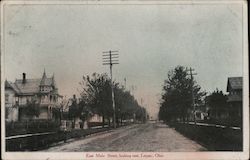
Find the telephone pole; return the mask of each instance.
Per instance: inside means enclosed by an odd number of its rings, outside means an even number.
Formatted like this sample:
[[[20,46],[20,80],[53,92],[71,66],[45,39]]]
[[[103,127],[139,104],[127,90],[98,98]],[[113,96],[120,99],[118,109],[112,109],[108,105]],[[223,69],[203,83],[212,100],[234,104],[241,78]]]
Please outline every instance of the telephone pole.
[[[126,78],[124,78],[124,87],[126,91]]]
[[[110,66],[110,70],[111,84],[112,99],[113,115],[113,125],[115,129],[116,127],[116,122],[115,107],[114,92],[113,80],[112,73],[112,66],[115,64],[119,64],[118,61],[118,53],[113,53],[115,52],[119,52],[117,51],[110,51],[112,50],[103,52],[103,65],[108,65]]]
[[[197,75],[197,73],[193,73],[194,69],[191,68],[191,67],[188,69],[186,70],[189,71],[189,74],[187,74],[191,76],[191,88],[192,102],[193,112],[194,122],[196,125],[196,116],[195,113],[196,115],[195,108],[195,104],[194,93],[193,89],[194,83],[193,76],[196,75]]]
[[[143,98],[141,98],[141,108],[140,109],[142,114],[141,121],[142,123],[143,121],[144,116],[143,107]]]
[[[130,88],[131,92],[131,93],[134,97],[134,92],[137,88],[137,86],[136,85],[132,85],[130,86],[131,90]]]

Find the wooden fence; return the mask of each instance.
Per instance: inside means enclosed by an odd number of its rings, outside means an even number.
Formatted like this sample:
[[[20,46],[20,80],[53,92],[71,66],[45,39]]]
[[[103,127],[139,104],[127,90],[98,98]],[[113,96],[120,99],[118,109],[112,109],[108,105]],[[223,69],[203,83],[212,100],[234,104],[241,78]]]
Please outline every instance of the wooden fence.
[[[60,127],[60,122],[50,121],[23,121],[19,122],[6,122],[6,134],[7,138],[9,136],[25,134],[34,133],[47,132],[58,131]]]
[[[50,146],[59,142],[64,142],[68,140],[68,139],[85,137],[85,136],[100,132],[106,131],[110,129],[110,128],[105,127],[107,128],[85,129],[87,130],[80,129],[82,130],[74,130],[65,132],[61,131],[56,132],[40,133],[23,135],[7,137],[6,140],[6,151],[35,151],[44,149],[49,147]]]

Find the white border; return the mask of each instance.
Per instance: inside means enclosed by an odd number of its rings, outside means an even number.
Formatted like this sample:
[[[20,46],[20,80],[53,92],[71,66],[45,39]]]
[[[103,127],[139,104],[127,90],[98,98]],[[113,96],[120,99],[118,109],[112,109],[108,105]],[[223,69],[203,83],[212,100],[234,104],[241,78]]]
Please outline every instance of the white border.
[[[154,158],[157,159],[185,159],[189,160],[194,159],[249,159],[249,87],[248,64],[248,38],[247,5],[247,1],[239,0],[215,0],[209,1],[201,0],[191,1],[193,0],[187,1],[188,0],[182,1],[181,0],[175,1],[171,0],[167,1],[160,1],[162,0],[154,1],[112,1],[108,0],[102,1],[81,1],[77,0],[73,1],[41,1],[43,0],[34,1],[30,0],[24,1],[15,0],[17,1],[1,1],[1,42],[4,40],[3,28],[4,16],[4,6],[12,4],[28,5],[37,4],[46,4],[55,5],[57,4],[92,5],[154,5],[184,4],[229,4],[227,3],[236,4],[242,4],[243,8],[243,38],[243,85],[244,83],[243,92],[243,140],[244,138],[243,147],[243,152],[159,152],[160,154],[164,155],[164,158]],[[5,128],[4,130],[5,123],[4,116],[5,110],[4,103],[4,84],[5,78],[4,70],[4,45],[1,43],[1,107],[1,118],[2,134],[1,141],[2,155],[2,159],[25,159],[23,160],[32,159],[82,159],[86,159],[86,152],[21,152],[5,152]],[[145,154],[154,154],[158,152],[156,152],[142,152]],[[107,154],[113,152],[97,152],[100,153]],[[104,158],[107,159],[118,159],[116,158]],[[141,153],[139,152],[128,152],[131,153]],[[98,158],[89,158],[93,160]],[[95,152],[87,152],[90,153],[97,153]],[[141,160],[144,158],[137,158]]]

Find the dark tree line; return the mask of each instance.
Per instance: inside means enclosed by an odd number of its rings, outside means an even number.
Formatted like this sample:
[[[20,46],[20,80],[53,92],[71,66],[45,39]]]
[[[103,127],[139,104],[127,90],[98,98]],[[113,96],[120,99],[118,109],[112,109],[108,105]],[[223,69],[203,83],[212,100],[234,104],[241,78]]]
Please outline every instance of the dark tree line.
[[[141,107],[136,100],[131,94],[130,92],[125,90],[119,83],[111,82],[111,81],[107,74],[100,74],[94,73],[90,76],[88,75],[83,77],[80,83],[81,87],[81,107],[72,107],[76,109],[75,113],[71,112],[74,116],[79,116],[78,114],[83,115],[82,118],[86,119],[92,114],[97,114],[103,117],[103,125],[105,124],[107,119],[109,125],[111,125],[111,120],[113,116],[114,111],[112,106],[111,89],[111,84],[113,85],[114,89],[115,100],[115,104],[116,120],[119,125],[123,120],[132,119],[136,118],[136,120],[145,121],[146,119],[146,112],[145,108]],[[78,104],[71,104],[76,106]]]

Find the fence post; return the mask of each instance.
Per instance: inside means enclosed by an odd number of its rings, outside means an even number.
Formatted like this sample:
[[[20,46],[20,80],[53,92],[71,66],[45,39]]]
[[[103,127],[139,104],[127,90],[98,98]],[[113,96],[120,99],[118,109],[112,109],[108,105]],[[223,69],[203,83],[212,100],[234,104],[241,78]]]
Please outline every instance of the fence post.
[[[28,120],[26,120],[26,129],[28,129]]]

